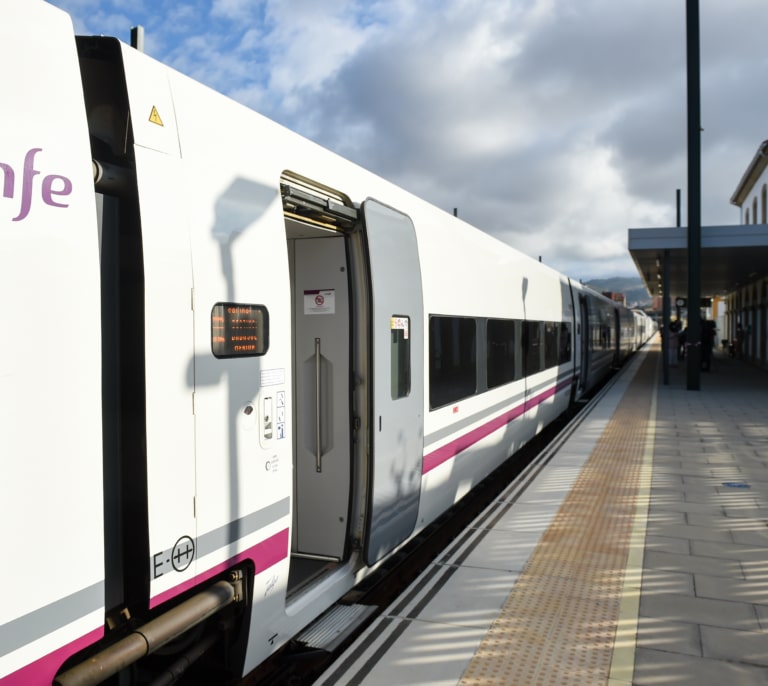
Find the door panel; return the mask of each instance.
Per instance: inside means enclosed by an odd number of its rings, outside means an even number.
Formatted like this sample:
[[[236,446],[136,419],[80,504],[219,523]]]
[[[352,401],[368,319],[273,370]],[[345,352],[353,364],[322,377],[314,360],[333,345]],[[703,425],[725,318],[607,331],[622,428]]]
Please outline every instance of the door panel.
[[[350,494],[349,358],[349,301],[344,236],[327,238],[295,240],[294,244],[295,268],[294,308],[296,325],[295,354],[296,416],[296,483],[294,552],[338,559],[344,557]]]
[[[370,266],[372,297],[373,408],[372,413],[372,464],[365,549],[366,562],[371,565],[412,534],[417,521],[421,484],[423,448],[423,349],[424,343],[421,277],[415,230],[409,217],[369,199],[363,205]]]

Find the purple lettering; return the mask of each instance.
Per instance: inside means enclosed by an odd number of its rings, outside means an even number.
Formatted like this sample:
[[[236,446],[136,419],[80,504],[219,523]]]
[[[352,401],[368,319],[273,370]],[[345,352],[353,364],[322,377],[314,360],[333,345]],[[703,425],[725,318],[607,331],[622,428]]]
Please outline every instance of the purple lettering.
[[[23,221],[30,213],[34,197],[34,178],[42,173],[35,168],[35,157],[43,148],[30,148],[25,155],[23,170],[21,177],[20,200],[18,214],[11,221]],[[73,193],[73,183],[68,177],[58,174],[41,175],[40,197],[43,203],[49,206],[64,208],[69,207],[69,203],[64,200]],[[17,197],[16,173],[13,167],[8,163],[0,162],[0,175],[2,175],[2,197],[9,198]]]
[[[14,170],[8,165],[4,163],[0,163],[0,167],[3,171],[4,178],[3,189],[3,197],[12,198],[13,194],[15,177]]]
[[[71,194],[72,188],[72,182],[66,177],[58,175],[49,175],[44,177],[42,184],[42,199],[46,204],[57,207],[68,207],[68,204],[55,201],[52,196],[67,196]],[[61,181],[61,185],[60,190],[53,187],[54,181]]]
[[[34,169],[34,156],[43,149],[39,148],[32,148],[27,153],[25,157],[22,186],[22,191],[20,213],[11,221],[21,221],[28,215],[31,206],[32,186],[34,176],[38,175],[40,172]]]

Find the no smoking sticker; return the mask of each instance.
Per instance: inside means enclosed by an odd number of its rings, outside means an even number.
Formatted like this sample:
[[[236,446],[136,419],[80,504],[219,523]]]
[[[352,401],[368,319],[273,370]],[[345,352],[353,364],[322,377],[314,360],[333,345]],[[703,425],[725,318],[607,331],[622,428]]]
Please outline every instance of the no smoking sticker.
[[[304,314],[309,315],[318,315],[335,314],[335,289],[321,289],[317,290],[304,290]]]

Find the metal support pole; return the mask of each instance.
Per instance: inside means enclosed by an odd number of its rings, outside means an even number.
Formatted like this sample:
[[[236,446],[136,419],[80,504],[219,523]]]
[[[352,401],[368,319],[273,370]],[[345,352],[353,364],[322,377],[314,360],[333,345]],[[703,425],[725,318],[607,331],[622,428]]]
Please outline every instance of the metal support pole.
[[[686,339],[688,343],[687,360],[687,390],[699,390],[701,369],[701,321],[700,310],[701,294],[700,271],[701,233],[701,157],[700,78],[699,21],[699,9],[698,0],[686,0],[687,64],[688,118],[687,128],[688,158],[688,329]]]
[[[669,250],[664,250],[663,256],[662,299],[662,323],[663,327],[662,350],[663,385],[669,385],[670,326],[671,313],[670,302],[669,271]]]

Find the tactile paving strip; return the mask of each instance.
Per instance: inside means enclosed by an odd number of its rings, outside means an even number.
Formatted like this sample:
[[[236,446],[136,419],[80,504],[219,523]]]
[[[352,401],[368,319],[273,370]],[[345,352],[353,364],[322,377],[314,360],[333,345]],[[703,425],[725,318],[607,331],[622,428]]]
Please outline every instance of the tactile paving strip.
[[[491,627],[459,683],[464,686],[513,685],[575,685],[607,683],[618,622],[625,573],[634,518],[656,370],[656,355],[647,355],[584,467],[573,488],[537,547],[499,615]]]

